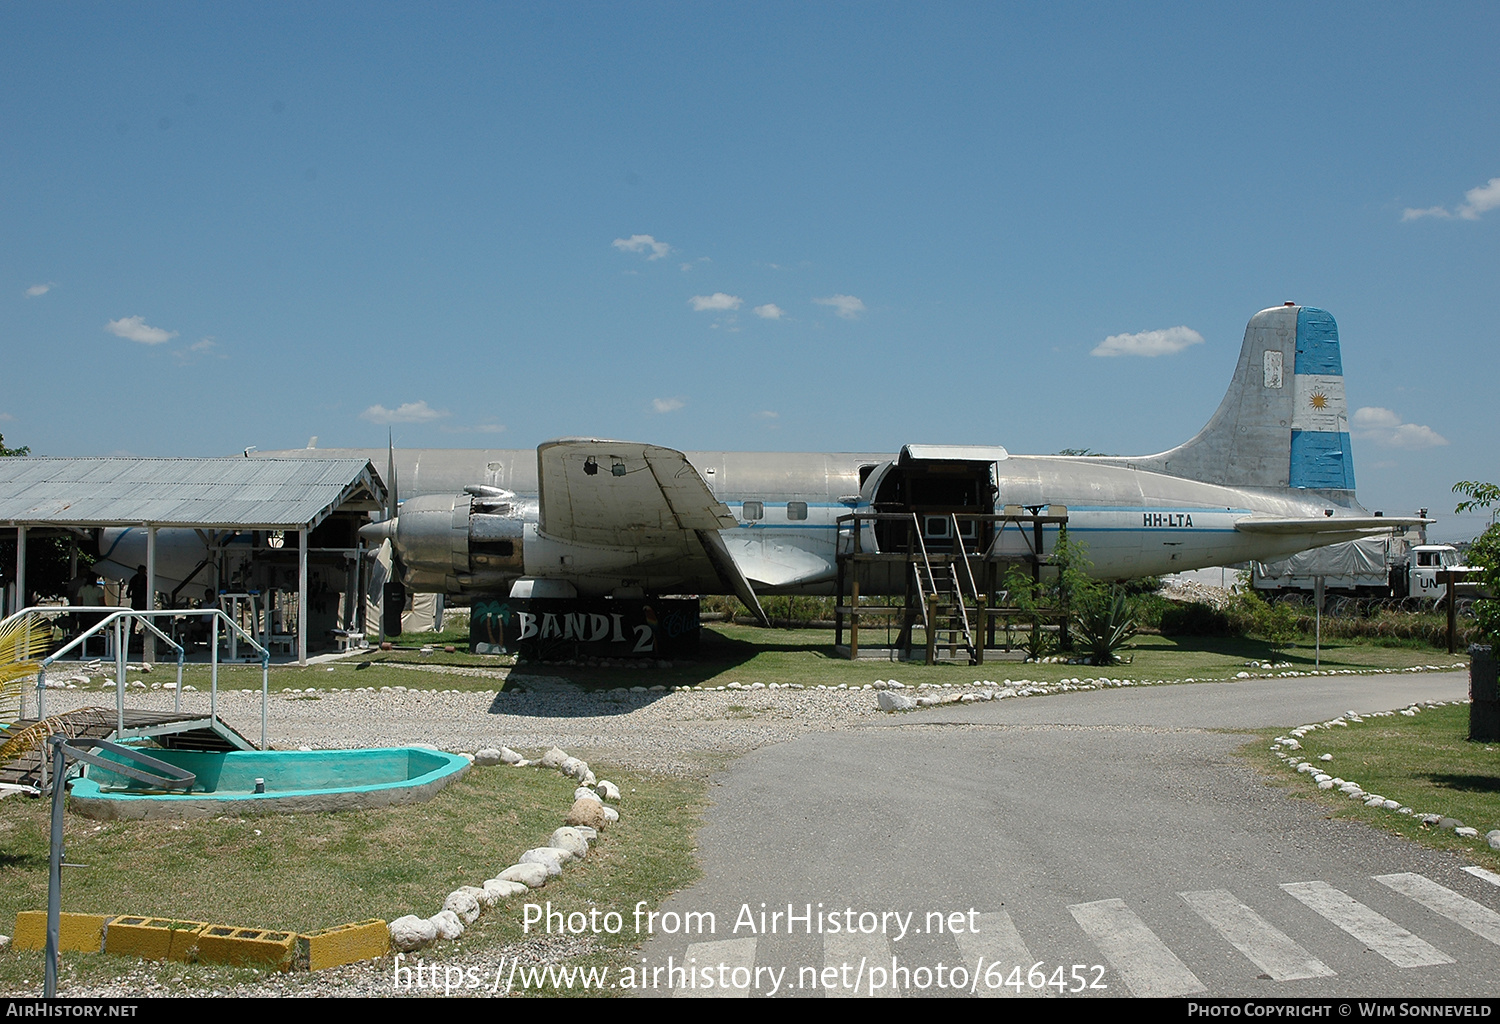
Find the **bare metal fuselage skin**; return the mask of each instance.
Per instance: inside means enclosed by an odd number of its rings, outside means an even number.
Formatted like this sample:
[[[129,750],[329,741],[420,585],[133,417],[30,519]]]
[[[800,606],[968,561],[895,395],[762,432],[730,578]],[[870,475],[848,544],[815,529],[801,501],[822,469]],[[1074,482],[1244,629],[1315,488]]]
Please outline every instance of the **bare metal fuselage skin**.
[[[518,577],[567,578],[582,595],[606,594],[628,586],[652,592],[716,593],[725,590],[718,573],[688,536],[680,546],[637,548],[554,542],[538,530],[538,470],[535,450],[436,450],[398,450],[394,455],[403,498],[397,539],[412,587],[422,590],[494,592]],[[1249,516],[1320,517],[1331,511],[1363,513],[1323,493],[1220,486],[1083,457],[1007,456],[995,462],[996,497],[991,512],[1007,505],[1067,507],[1069,538],[1082,545],[1094,576],[1107,579],[1131,578],[1282,556],[1310,546],[1306,535],[1270,536],[1239,532],[1234,523]],[[736,518],[737,524],[723,534],[741,564],[777,566],[776,580],[753,579],[757,593],[825,594],[833,590],[839,541],[838,516],[873,509],[872,497],[896,457],[887,454],[739,452],[686,452],[687,459]],[[472,509],[463,489],[476,483],[515,494],[510,512],[521,521],[513,560],[490,567],[476,561],[467,537]],[[365,458],[380,466],[388,453],[378,449],[328,449],[301,453],[316,457]],[[787,518],[792,503],[806,503],[806,519]],[[746,502],[760,503],[760,519],[746,518]],[[1321,544],[1358,535],[1352,531],[1317,538]],[[1001,553],[1025,554],[1020,536],[1013,534],[1015,550]]]

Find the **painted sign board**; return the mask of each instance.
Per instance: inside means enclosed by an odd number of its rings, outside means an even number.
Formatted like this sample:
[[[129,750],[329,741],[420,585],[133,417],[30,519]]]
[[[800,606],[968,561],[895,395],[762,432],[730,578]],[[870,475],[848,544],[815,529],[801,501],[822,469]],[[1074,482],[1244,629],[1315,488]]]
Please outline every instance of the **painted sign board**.
[[[698,598],[584,599],[513,598],[503,594],[476,598],[471,604],[470,649],[473,653],[517,653],[530,660],[547,661],[579,657],[622,658],[669,658],[696,653],[699,636],[699,602]]]

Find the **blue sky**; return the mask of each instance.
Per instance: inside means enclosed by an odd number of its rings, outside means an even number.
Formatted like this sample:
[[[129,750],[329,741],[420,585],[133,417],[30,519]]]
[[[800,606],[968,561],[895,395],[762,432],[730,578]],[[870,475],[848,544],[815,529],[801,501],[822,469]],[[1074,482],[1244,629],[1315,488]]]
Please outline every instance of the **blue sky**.
[[[1249,315],[1288,299],[1330,310],[1340,323],[1359,495],[1370,508],[1451,512],[1455,480],[1500,478],[1495,442],[1500,379],[1499,5],[893,4],[15,4],[0,7],[0,341],[5,357],[0,432],[40,454],[214,455],[307,444],[431,446],[528,447],[562,434],[625,437],[685,448],[892,451],[904,443],[999,443],[1020,454],[1076,448],[1140,455],[1182,442],[1208,419],[1226,387]],[[1443,536],[1472,536],[1483,519],[1444,517]]]

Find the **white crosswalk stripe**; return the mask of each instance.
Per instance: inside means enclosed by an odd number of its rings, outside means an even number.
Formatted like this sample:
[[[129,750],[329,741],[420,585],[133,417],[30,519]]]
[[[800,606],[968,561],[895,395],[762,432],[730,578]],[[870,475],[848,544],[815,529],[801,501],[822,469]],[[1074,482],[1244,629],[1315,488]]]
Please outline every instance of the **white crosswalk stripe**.
[[[1477,866],[1467,866],[1462,870],[1493,885],[1500,886],[1500,874],[1485,868]]]
[[[1409,872],[1375,876],[1375,880],[1403,894],[1492,943],[1500,945],[1500,914],[1421,875]]]
[[[1139,997],[1172,997],[1204,993],[1208,990],[1184,963],[1176,957],[1154,932],[1119,899],[1109,899],[1090,903],[1071,905],[1068,909],[1081,928],[1090,936],[1133,994]]]
[[[1226,889],[1178,893],[1189,906],[1225,939],[1273,980],[1282,981],[1334,976],[1336,972],[1314,957],[1287,935],[1266,921]]]
[[[683,957],[687,983],[674,988],[671,994],[676,997],[721,998],[747,998],[754,993],[751,987],[735,988],[734,969],[740,968],[748,969],[753,980],[757,946],[757,938],[742,938],[696,943],[689,945]],[[711,987],[701,985],[703,968],[710,968],[708,975]],[[727,984],[721,987],[720,979],[727,979]],[[720,971],[721,963],[727,970]]]
[[[824,989],[825,997],[832,998],[875,997],[886,998],[897,997],[903,994],[886,984],[881,990],[871,992],[871,968],[879,968],[888,977],[892,961],[889,943],[883,935],[841,932],[824,936],[824,967],[838,970],[841,984]],[[854,983],[846,989],[841,982],[844,977],[852,978]]]
[[[1425,941],[1339,890],[1321,880],[1296,883],[1283,883],[1281,888],[1316,913],[1343,930],[1398,967],[1409,968],[1454,963],[1453,959]]]
[[[978,933],[961,933],[954,936],[969,971],[975,970],[982,960],[981,978],[997,964],[1002,977],[1009,976],[1012,970],[1019,967],[1021,976],[1025,977],[1034,960],[1008,913],[1002,911],[977,915]],[[1026,986],[989,988],[981,981],[975,993],[982,997],[1042,996],[1043,991]]]
[[[905,972],[934,967],[924,955],[909,962],[904,954],[893,974],[893,946],[884,934],[840,933],[822,935],[823,965],[778,963],[778,942],[760,951],[758,937],[692,943],[672,966],[671,995],[683,997],[743,997],[769,995],[772,972],[781,971],[780,990],[833,998],[906,996]],[[1126,990],[1137,997],[1177,997],[1208,992],[1201,980],[1122,899],[1108,899],[1066,907],[1114,970],[1108,979],[1113,995]],[[1279,982],[1336,977],[1337,972],[1225,888],[1178,893],[1199,917],[1270,979]],[[1399,968],[1454,964],[1448,954],[1325,881],[1282,883],[1281,890]],[[1047,987],[1031,987],[1029,970],[1037,960],[1007,911],[978,913],[976,930],[951,934],[969,976],[982,979],[971,990],[980,997],[1036,997],[1054,994]],[[1404,872],[1373,876],[1374,880],[1500,947],[1500,913],[1416,873]],[[987,987],[983,979],[1009,975],[1017,967],[1022,985]],[[756,967],[757,957],[771,957],[770,966]]]

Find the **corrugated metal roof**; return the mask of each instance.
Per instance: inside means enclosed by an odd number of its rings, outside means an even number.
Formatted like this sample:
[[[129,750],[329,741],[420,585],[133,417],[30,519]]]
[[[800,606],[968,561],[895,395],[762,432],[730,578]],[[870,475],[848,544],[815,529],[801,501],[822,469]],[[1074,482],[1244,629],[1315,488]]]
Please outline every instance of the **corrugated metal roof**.
[[[152,524],[166,526],[294,528],[316,524],[361,489],[383,501],[385,487],[369,462],[351,459],[268,459],[222,458],[209,459],[0,457],[0,523],[50,524],[89,526]]]

